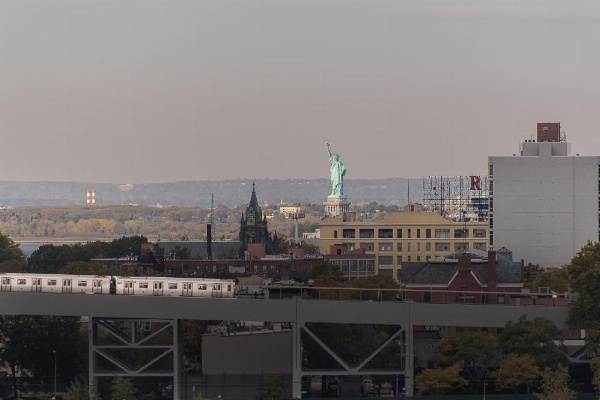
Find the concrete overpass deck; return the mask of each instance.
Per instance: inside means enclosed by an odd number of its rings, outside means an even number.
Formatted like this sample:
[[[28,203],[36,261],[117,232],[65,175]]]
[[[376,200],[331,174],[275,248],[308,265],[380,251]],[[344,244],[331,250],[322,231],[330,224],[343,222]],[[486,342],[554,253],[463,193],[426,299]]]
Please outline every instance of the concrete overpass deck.
[[[300,340],[302,331],[313,335],[306,323],[373,324],[397,325],[398,329],[395,338],[404,333],[406,355],[414,353],[412,333],[413,327],[419,325],[475,327],[502,327],[509,321],[515,321],[522,316],[530,319],[541,317],[549,319],[560,328],[566,328],[567,307],[518,306],[512,305],[450,304],[415,303],[408,301],[392,301],[386,302],[366,301],[314,300],[296,298],[271,300],[266,299],[238,298],[231,299],[137,296],[97,294],[71,294],[0,292],[0,315],[32,315],[85,316],[90,317],[90,332],[94,331],[95,324],[104,319],[138,320],[143,319],[170,320],[174,330],[173,344],[169,351],[173,353],[174,398],[178,398],[180,369],[178,337],[179,333],[177,321],[182,319],[207,320],[288,322],[292,324],[292,394],[295,399],[301,397],[301,377],[310,373],[302,370],[302,353]],[[393,372],[404,375],[407,395],[411,395],[414,370],[412,357],[405,356],[404,369]],[[90,383],[103,373],[95,368],[94,357],[102,356],[102,349],[94,347],[94,334],[90,333]],[[360,374],[360,368],[352,367],[339,360],[347,375]],[[335,357],[325,343],[320,343],[325,350]],[[117,364],[119,360],[110,360]]]

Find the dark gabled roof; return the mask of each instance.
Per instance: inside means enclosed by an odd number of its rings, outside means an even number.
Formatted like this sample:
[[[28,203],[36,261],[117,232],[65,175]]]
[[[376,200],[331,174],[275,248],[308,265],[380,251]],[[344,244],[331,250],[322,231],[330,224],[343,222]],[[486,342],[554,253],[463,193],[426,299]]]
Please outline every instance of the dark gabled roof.
[[[521,283],[521,278],[520,276],[510,272],[504,267],[498,264],[497,269],[497,283]],[[488,268],[487,264],[473,264],[471,268],[474,274],[483,284],[487,284],[488,274]]]
[[[457,272],[457,262],[430,262],[410,262],[402,263],[402,267],[400,271],[400,281],[405,284],[424,285],[448,285]],[[521,283],[520,275],[511,272],[503,266],[497,265],[497,283],[501,284],[512,283]],[[487,284],[488,274],[488,267],[487,263],[476,262],[471,264],[471,270],[474,275],[483,285]]]
[[[402,263],[402,267],[400,271],[400,279],[402,283],[409,284],[448,284],[457,271],[457,263],[442,263],[420,262],[408,262]]]

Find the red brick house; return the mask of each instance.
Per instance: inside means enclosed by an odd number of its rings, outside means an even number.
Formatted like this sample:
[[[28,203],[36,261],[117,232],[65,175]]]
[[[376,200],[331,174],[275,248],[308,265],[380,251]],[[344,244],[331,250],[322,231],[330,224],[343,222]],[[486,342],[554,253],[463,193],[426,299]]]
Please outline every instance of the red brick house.
[[[456,257],[430,260],[426,262],[403,263],[399,275],[400,285],[403,290],[405,299],[417,302],[449,303],[500,304],[515,304],[523,292],[522,263],[515,263],[510,259],[506,259],[504,254],[489,251],[486,258],[466,253],[460,254]]]

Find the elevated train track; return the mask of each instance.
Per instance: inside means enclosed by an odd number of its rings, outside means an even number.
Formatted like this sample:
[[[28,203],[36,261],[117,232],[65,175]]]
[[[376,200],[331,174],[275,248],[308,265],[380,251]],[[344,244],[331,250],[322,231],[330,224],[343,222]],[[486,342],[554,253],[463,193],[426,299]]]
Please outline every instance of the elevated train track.
[[[92,294],[65,294],[21,292],[0,292],[0,313],[4,315],[90,316],[90,324],[103,319],[139,320],[146,319],[172,320],[175,327],[180,319],[291,322],[293,327],[292,365],[292,393],[295,398],[301,397],[301,379],[303,375],[312,375],[312,371],[302,371],[300,337],[303,330],[311,335],[306,323],[375,324],[395,325],[404,332],[406,353],[413,354],[412,327],[419,325],[477,327],[502,327],[509,321],[513,321],[524,315],[529,319],[544,317],[552,321],[560,328],[564,328],[568,307],[547,307],[500,305],[458,304],[433,304],[396,301],[383,302],[365,301],[316,300],[298,298],[277,300],[244,298],[206,298],[147,296],[116,296]],[[411,358],[407,357],[403,370],[391,373],[404,375],[407,393],[411,394],[414,369]],[[175,362],[173,373],[175,398],[179,398],[179,363]],[[174,329],[173,359],[178,359],[178,328]],[[359,375],[361,371],[345,366],[342,374]],[[90,382],[100,375],[90,361]],[[90,342],[90,355],[94,352],[94,343]]]

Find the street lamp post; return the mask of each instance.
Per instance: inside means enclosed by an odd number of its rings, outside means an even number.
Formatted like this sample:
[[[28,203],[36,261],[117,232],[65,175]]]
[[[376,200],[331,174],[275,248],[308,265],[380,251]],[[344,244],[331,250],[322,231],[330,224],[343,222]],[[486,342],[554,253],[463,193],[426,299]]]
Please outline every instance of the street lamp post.
[[[54,358],[54,395],[53,399],[56,399],[57,393],[56,379],[57,377],[57,361],[56,350],[53,350]]]
[[[486,390],[487,382],[484,378],[483,385],[483,400],[486,400]]]

